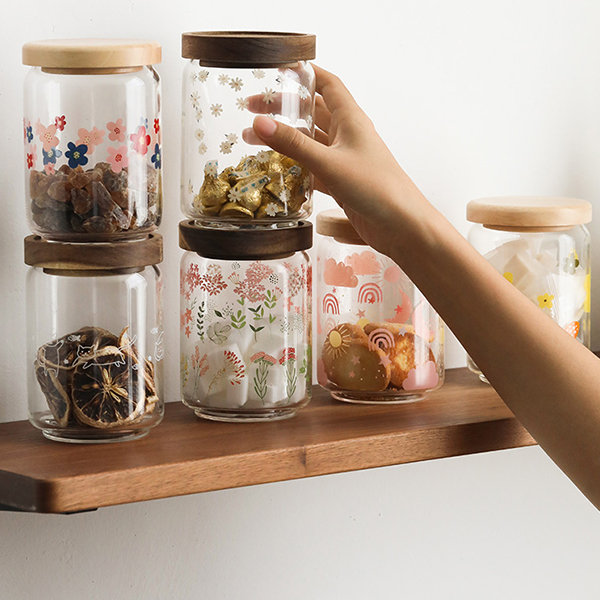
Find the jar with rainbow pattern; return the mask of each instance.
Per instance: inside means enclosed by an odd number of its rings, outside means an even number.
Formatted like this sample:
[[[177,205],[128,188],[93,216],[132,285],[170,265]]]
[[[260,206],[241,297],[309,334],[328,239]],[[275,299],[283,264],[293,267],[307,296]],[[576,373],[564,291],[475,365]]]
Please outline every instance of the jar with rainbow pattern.
[[[444,333],[442,321],[415,285],[392,260],[369,247],[361,239],[341,210],[337,209],[317,214],[318,251],[317,262],[317,296],[316,319],[318,351],[317,364],[318,383],[339,400],[356,403],[404,403],[423,399],[427,393],[440,387],[444,379]]]

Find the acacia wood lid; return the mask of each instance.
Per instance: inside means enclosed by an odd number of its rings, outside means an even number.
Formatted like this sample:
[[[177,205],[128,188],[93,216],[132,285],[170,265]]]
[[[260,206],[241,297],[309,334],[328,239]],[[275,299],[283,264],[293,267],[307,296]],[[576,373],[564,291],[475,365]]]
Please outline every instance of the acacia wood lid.
[[[555,228],[565,228],[590,222],[592,217],[592,205],[587,201],[579,199],[566,197],[520,196],[522,197],[500,197],[484,198],[472,201],[467,204],[467,220],[492,228],[512,230]]]
[[[37,66],[51,70],[70,70],[86,72],[90,70],[112,71],[122,69],[137,69],[147,65],[153,65],[161,62],[161,46],[156,42],[143,40],[123,39],[60,39],[56,40],[44,40],[29,42],[22,47],[22,61],[24,65]]]
[[[209,31],[205,32],[190,32],[182,34],[182,54],[183,58],[198,59],[202,65],[209,66],[236,67],[265,66],[273,66],[292,63],[314,59],[316,54],[316,35],[309,34],[285,32],[235,31]]]
[[[160,263],[163,257],[163,242],[161,234],[153,233],[139,239],[114,242],[75,243],[47,240],[39,236],[31,235],[24,239],[25,263],[31,266],[64,271],[92,271],[139,268]]]
[[[318,213],[316,220],[316,229],[318,234],[333,237],[338,241],[345,243],[361,245],[368,245],[362,239],[352,225],[345,213],[340,209],[331,209]]]
[[[310,222],[300,221],[296,226],[268,229],[244,228],[233,229],[200,227],[190,220],[186,220],[179,223],[179,244],[182,249],[195,252],[201,256],[208,258],[227,260],[267,260],[291,255],[295,252],[309,249],[312,245],[312,226]]]

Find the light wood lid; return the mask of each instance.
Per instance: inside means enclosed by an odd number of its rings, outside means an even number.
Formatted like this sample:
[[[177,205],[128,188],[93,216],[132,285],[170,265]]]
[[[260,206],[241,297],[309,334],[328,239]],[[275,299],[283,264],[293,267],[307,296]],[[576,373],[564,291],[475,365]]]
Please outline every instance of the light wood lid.
[[[563,228],[590,222],[592,217],[592,205],[587,201],[579,199],[564,197],[522,196],[518,197],[502,197],[484,198],[472,201],[467,204],[467,220],[493,228],[514,230],[532,228]]]
[[[141,40],[125,39],[59,39],[57,40],[43,40],[26,43],[22,49],[22,61],[24,65],[37,66],[49,69],[125,69],[136,68],[161,62],[161,47],[157,42]]]
[[[237,31],[208,31],[204,32],[191,32],[182,34],[182,54],[183,58],[198,59],[201,65],[229,67],[273,66],[292,63],[314,59],[316,54],[316,36],[311,34],[285,32]]]
[[[345,243],[361,245],[367,245],[361,238],[350,222],[343,210],[339,209],[331,209],[318,213],[316,220],[316,230],[318,234],[333,237],[338,241]]]

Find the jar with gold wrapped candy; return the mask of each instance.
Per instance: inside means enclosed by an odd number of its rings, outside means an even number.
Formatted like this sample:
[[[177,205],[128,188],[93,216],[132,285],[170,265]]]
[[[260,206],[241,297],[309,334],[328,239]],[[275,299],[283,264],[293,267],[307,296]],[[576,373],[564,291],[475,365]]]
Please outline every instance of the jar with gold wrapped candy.
[[[300,130],[308,136],[313,136],[315,76],[309,61],[315,57],[315,35],[256,32],[199,32],[182,34],[182,55],[189,60],[184,70],[183,89],[183,122],[182,207],[185,214],[201,225],[270,227],[292,225],[311,214],[312,176],[303,165],[266,147],[252,132],[254,115],[265,114]]]
[[[25,239],[25,262],[31,266],[27,276],[27,363],[29,420],[47,438],[58,441],[86,443],[109,442],[136,439],[145,435],[163,419],[162,379],[163,339],[161,294],[162,282],[157,264],[162,260],[162,238],[157,234],[149,234],[144,238],[122,242],[70,243],[45,240],[36,235]]]
[[[303,221],[293,228],[254,229],[202,228],[189,221],[180,223],[180,246],[186,250],[181,261],[180,290],[181,389],[183,402],[201,417],[214,420],[243,422],[284,419],[292,416],[310,400],[312,379],[311,358],[311,266],[306,250],[312,246],[312,224]]]
[[[444,333],[442,321],[418,289],[392,260],[370,248],[363,242],[342,211],[337,209],[318,213],[317,218],[317,231],[320,235],[317,251],[317,330],[318,342],[317,375],[319,384],[330,391],[333,397],[339,400],[357,403],[402,403],[422,399],[426,393],[441,386],[444,379]]]
[[[23,134],[27,214],[31,230],[47,239],[82,242],[142,238],[159,225],[162,214],[162,134],[160,116],[160,79],[153,65],[161,61],[161,48],[157,43],[134,40],[48,40],[27,43],[23,47],[23,63],[32,66],[25,80]]]

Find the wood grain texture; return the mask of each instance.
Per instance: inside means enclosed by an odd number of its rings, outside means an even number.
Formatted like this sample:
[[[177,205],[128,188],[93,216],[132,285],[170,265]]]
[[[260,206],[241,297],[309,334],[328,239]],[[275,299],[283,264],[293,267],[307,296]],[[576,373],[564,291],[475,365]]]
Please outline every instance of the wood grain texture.
[[[536,443],[517,421],[492,388],[480,382],[465,369],[448,370],[446,385],[420,403],[395,406],[349,405],[330,399],[328,393],[315,386],[313,402],[290,420],[268,423],[233,424],[202,421],[180,403],[167,403],[165,421],[142,440],[131,442],[92,446],[64,444],[48,441],[26,421],[0,424],[0,503],[29,511],[56,513],[78,511],[119,504],[362,469],[531,445]]]

